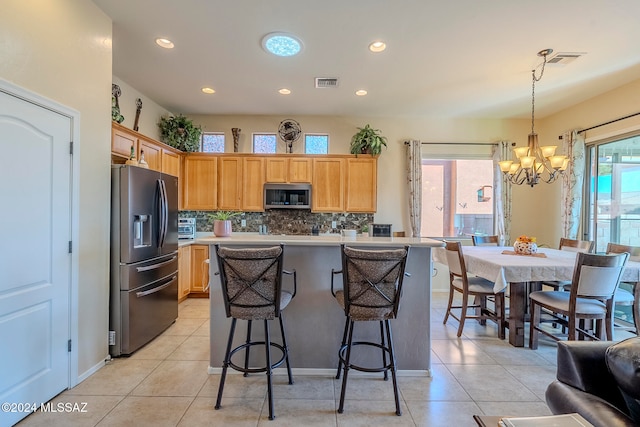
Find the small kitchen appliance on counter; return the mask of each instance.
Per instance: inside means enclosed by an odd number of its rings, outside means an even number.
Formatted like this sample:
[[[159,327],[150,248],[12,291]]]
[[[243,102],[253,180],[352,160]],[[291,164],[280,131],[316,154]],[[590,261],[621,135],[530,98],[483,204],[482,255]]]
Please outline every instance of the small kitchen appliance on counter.
[[[390,224],[372,224],[372,236],[375,237],[391,237],[391,229],[392,225]]]
[[[196,218],[178,218],[178,239],[194,239],[196,235]]]

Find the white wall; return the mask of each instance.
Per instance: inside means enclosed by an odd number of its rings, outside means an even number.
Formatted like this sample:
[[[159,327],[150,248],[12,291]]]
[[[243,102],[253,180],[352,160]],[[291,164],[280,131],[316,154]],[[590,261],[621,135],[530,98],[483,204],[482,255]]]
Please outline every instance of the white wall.
[[[120,85],[122,95],[119,99],[119,105],[121,113],[126,119],[120,124],[130,129],[133,129],[135,120],[136,108],[136,100],[139,98],[142,102],[142,107],[138,125],[138,132],[154,139],[161,141],[159,128],[157,124],[162,116],[167,115],[171,115],[171,113],[137,90],[118,77],[113,76],[113,83]]]
[[[108,353],[107,339],[108,321],[109,258],[110,130],[110,98],[112,73],[111,52],[111,20],[89,0],[3,0],[0,18],[0,77],[80,112],[80,136],[78,153],[80,157],[79,200],[80,217],[74,219],[74,227],[79,230],[79,241],[75,250],[79,252],[79,274],[78,371],[80,376],[99,365]]]

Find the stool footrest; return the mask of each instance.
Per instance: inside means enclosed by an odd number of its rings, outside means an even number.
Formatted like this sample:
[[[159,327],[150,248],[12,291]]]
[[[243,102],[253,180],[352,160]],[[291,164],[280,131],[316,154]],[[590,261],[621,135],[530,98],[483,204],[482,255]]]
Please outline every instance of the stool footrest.
[[[350,363],[347,366],[345,353],[349,345],[344,345],[339,348],[338,356],[340,360],[343,364],[349,368],[354,369],[358,371],[375,373],[376,372],[384,372],[390,370],[392,367],[390,358],[390,363],[381,367],[369,368],[371,367],[364,367]],[[352,342],[352,347],[362,345],[378,348],[386,352],[390,357],[391,353],[388,347],[378,343],[373,342],[360,341],[356,342]]]
[[[228,366],[232,368],[237,371],[245,373],[256,373],[267,372],[267,367],[250,368],[246,368],[242,366],[237,365],[231,361],[232,358],[235,353],[241,350],[250,348],[252,346],[257,346],[259,345],[263,347],[265,346],[265,341],[251,341],[253,342],[245,343],[236,347],[230,352],[229,357],[229,361]],[[287,355],[287,351],[285,349],[282,345],[277,343],[271,342],[270,346],[276,348],[282,352],[282,357],[276,362],[271,365],[272,370],[282,365],[286,359]]]

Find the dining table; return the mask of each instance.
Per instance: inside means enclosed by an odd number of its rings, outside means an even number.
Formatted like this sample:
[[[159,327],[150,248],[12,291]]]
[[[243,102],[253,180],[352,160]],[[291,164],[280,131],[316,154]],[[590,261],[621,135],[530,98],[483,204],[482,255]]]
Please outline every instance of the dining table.
[[[542,281],[571,281],[578,252],[548,248],[538,248],[537,253],[529,255],[516,254],[512,247],[488,246],[463,246],[463,254],[467,273],[487,279],[494,283],[494,292],[500,292],[508,290],[509,300],[509,313],[508,317],[509,343],[517,347],[523,347],[525,341],[524,336],[527,313],[528,293],[534,290],[540,290]],[[634,261],[627,261],[620,281],[636,283],[640,282],[640,262]],[[439,247],[432,250],[434,261],[447,265],[446,253],[444,248]],[[635,286],[635,294],[640,293],[640,286]],[[638,315],[637,303],[634,312],[634,317]],[[635,295],[637,301],[639,295]]]

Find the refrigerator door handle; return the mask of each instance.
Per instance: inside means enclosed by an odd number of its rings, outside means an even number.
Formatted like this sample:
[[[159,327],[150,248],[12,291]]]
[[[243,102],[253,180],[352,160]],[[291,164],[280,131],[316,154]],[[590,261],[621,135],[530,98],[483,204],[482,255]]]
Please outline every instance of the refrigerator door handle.
[[[153,288],[149,290],[141,292],[136,292],[136,295],[138,298],[147,296],[154,293],[158,292],[166,288],[172,284],[177,278],[178,277],[174,275],[168,282],[158,287]]]
[[[175,256],[170,259],[159,263],[147,266],[141,267],[137,267],[136,270],[138,272],[142,272],[156,269],[168,264],[169,264],[174,261],[177,257]]]
[[[158,179],[158,183],[160,194],[159,208],[160,210],[160,229],[158,247],[163,247],[167,232],[168,222],[168,204],[166,188],[164,180]]]

